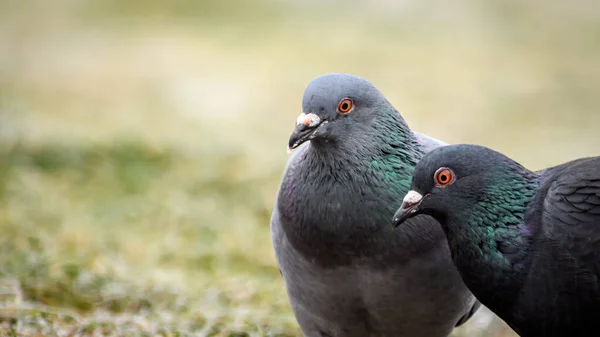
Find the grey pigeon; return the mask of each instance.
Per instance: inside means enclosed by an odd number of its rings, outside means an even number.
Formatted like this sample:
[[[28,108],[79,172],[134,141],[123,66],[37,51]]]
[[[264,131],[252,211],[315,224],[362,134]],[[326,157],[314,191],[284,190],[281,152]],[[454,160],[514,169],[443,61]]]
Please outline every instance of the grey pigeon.
[[[307,86],[302,103],[303,113],[297,118],[297,125],[289,141],[289,149],[298,148],[290,158],[284,173],[271,220],[272,239],[276,256],[294,314],[306,337],[347,337],[392,336],[433,337],[448,336],[455,327],[467,321],[480,305],[465,286],[452,262],[444,235],[438,223],[429,216],[416,217],[400,230],[393,230],[389,221],[409,188],[411,171],[425,151],[445,144],[433,138],[413,133],[398,112],[372,84],[361,78],[346,74],[328,74],[315,79]]]
[[[504,155],[485,147],[473,145],[452,145],[434,150],[425,156],[416,167],[411,189],[393,220],[397,225],[416,215],[429,214],[438,219],[446,233],[454,261],[466,284],[482,303],[498,315],[520,335],[526,337],[575,337],[600,336],[600,209],[600,157],[578,159],[537,172],[532,172]]]

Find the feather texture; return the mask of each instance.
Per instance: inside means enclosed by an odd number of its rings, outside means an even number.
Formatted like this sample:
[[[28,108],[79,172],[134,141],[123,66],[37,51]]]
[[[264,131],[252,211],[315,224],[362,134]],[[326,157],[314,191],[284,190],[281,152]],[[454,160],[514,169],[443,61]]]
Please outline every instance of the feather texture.
[[[424,156],[415,169],[411,189],[428,196],[419,206],[419,212],[435,215],[446,232],[453,259],[466,284],[479,300],[502,318],[521,336],[578,337],[600,335],[596,320],[600,312],[600,201],[600,157],[579,159],[537,172],[532,172],[498,152],[476,145],[451,145],[431,151]],[[456,175],[455,181],[447,187],[440,188],[431,183],[435,170],[441,166],[450,168]]]
[[[448,336],[454,327],[467,321],[479,306],[460,278],[452,263],[443,233],[434,219],[426,216],[416,218],[404,229],[394,231],[389,220],[410,186],[410,175],[418,160],[426,150],[444,144],[433,138],[413,134],[400,115],[371,83],[354,76],[341,74],[331,74],[316,79],[307,87],[303,101],[303,112],[315,114],[328,123],[315,132],[315,136],[292,155],[285,170],[271,221],[272,238],[278,263],[284,277],[286,288],[294,314],[305,335],[309,337],[327,336],[336,337],[394,336],[433,337]],[[345,116],[335,112],[339,100],[351,98],[355,109]],[[307,133],[305,128],[300,126],[300,135]]]

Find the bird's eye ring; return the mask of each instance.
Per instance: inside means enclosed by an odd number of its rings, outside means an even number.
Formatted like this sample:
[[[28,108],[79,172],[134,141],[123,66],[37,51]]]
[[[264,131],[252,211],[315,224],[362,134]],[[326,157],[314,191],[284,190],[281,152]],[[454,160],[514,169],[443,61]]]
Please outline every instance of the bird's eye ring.
[[[436,171],[434,175],[434,182],[437,187],[443,187],[449,185],[455,181],[455,177],[453,172],[449,168],[443,167],[442,167],[437,170]]]
[[[345,98],[341,100],[338,105],[338,109],[339,113],[343,114],[347,114],[353,110],[354,106],[354,104],[352,100],[348,98]]]

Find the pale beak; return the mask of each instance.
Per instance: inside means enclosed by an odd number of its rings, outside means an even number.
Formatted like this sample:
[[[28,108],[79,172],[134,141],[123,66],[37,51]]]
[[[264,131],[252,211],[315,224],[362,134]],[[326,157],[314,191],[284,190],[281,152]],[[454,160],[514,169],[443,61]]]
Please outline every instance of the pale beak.
[[[423,195],[411,189],[404,198],[401,206],[398,210],[394,215],[393,219],[393,223],[394,227],[397,227],[405,221],[415,215],[416,215],[419,210],[419,206],[423,200]]]
[[[288,152],[296,148],[305,142],[314,138],[316,132],[319,126],[327,122],[320,119],[320,117],[313,113],[303,113],[298,116],[296,123],[296,127],[289,139],[288,146]]]

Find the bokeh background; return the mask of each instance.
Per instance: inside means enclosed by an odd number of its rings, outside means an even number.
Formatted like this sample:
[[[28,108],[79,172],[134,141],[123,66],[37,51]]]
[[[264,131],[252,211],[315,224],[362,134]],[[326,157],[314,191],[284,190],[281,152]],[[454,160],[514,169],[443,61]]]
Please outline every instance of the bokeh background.
[[[413,129],[452,143],[478,143],[502,151],[534,170],[586,155],[598,155],[600,115],[600,2],[592,0],[395,1],[205,0],[146,1],[0,0],[0,335],[13,336],[300,336],[274,260],[269,231],[269,217],[287,156],[287,139],[301,110],[301,96],[308,81],[327,72],[347,72],[365,77],[376,85],[400,111]],[[483,309],[457,336],[514,336],[501,322]]]

